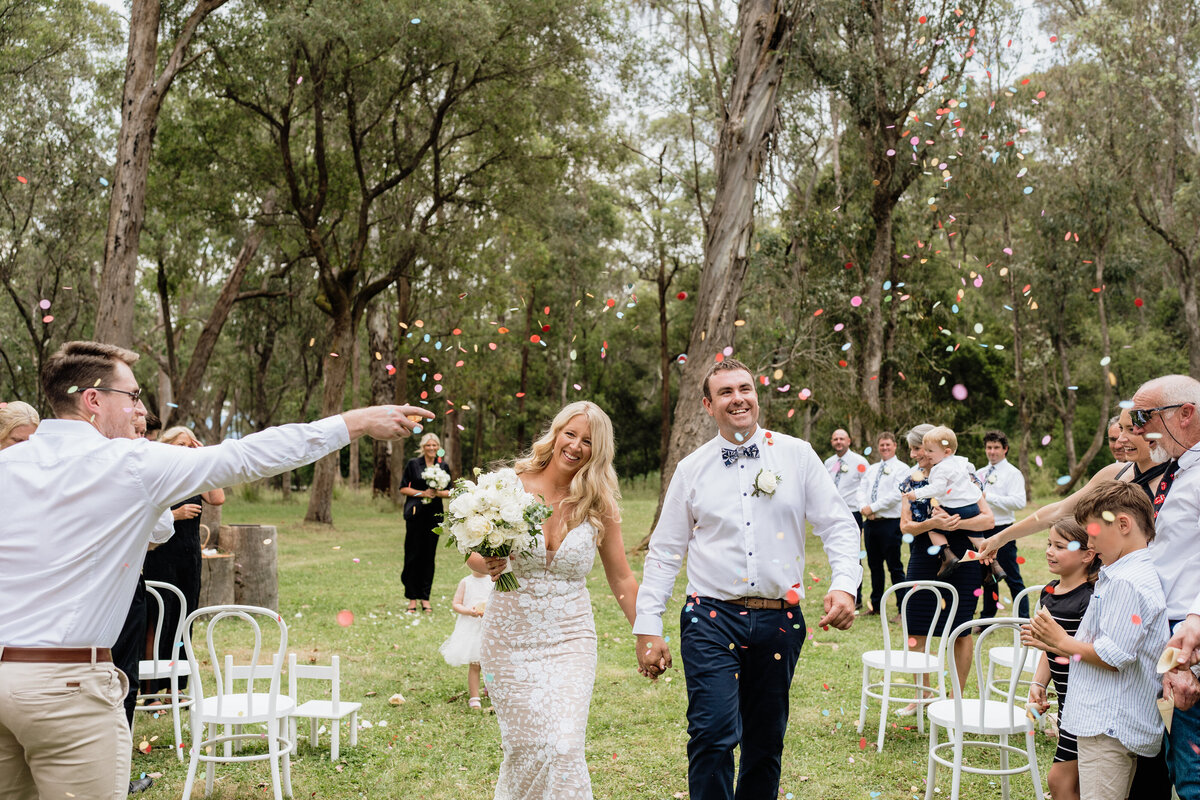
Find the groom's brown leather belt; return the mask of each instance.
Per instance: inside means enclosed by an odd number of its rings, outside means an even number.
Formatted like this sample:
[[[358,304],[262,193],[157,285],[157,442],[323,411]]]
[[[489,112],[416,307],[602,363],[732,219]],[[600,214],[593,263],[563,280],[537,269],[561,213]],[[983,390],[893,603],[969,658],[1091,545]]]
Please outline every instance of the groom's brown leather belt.
[[[763,609],[780,610],[784,608],[798,607],[799,603],[790,603],[785,599],[753,597],[745,597],[723,601],[729,603],[751,609]]]

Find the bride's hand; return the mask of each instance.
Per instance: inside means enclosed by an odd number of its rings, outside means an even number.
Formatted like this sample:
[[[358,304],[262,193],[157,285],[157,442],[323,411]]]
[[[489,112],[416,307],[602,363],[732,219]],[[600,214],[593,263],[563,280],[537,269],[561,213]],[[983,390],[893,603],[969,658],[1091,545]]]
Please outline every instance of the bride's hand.
[[[508,562],[508,557],[489,557],[483,556],[488,571],[494,582],[503,573],[507,566]]]

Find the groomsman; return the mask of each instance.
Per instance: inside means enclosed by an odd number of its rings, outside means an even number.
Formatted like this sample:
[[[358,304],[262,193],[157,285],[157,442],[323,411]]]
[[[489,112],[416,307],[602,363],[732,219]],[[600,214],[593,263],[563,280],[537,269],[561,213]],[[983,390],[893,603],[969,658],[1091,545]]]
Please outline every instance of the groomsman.
[[[998,429],[985,433],[984,442],[988,466],[977,471],[975,476],[981,483],[987,502],[995,517],[995,526],[989,535],[995,535],[1015,523],[1015,513],[1027,504],[1024,477],[1006,458],[1009,448],[1007,436]],[[1004,580],[1014,598],[1025,588],[1017,559],[1017,547],[1015,542],[1008,542],[997,552],[996,561],[1005,572]],[[998,586],[989,580],[992,574],[991,567],[982,566],[984,577],[983,603],[980,618],[992,618],[996,615]],[[1021,617],[1028,617],[1028,601],[1023,598],[1017,611]]]
[[[872,580],[871,595],[871,614],[883,613],[880,604],[885,588],[884,563],[893,585],[905,581],[905,570],[902,555],[902,534],[900,528],[901,495],[898,486],[909,472],[909,467],[896,457],[897,442],[894,433],[884,432],[879,435],[877,442],[878,462],[869,466],[864,478],[860,483],[857,503],[863,522],[868,565]],[[897,592],[896,599],[899,604],[903,598],[903,592]]]
[[[679,570],[687,560],[687,596],[681,611],[681,651],[688,693],[689,797],[693,800],[754,800],[777,797],[792,677],[807,630],[799,603],[810,580],[805,562],[806,525],[811,523],[830,561],[831,573],[818,626],[848,629],[854,620],[854,590],[861,580],[855,524],[809,442],[760,428],[757,423],[759,411],[755,380],[743,363],[727,358],[711,367],[703,382],[703,404],[720,433],[680,461],[667,490],[660,519],[651,538],[638,597],[634,630],[640,671],[653,679],[671,663],[661,623]],[[734,787],[734,749],[741,748],[736,794]]]
[[[831,475],[837,492],[854,518],[856,524],[861,533],[863,526],[863,520],[858,499],[858,493],[869,464],[866,458],[850,449],[852,440],[848,432],[839,428],[833,432],[830,440],[835,454],[824,461],[824,467]],[[855,608],[862,608],[861,582],[856,591]]]

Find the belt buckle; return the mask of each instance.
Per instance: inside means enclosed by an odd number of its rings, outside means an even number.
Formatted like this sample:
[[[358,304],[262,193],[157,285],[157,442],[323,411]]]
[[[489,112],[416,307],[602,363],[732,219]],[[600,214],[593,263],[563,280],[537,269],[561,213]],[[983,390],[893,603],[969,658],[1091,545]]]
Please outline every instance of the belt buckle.
[[[745,598],[745,606],[746,608],[758,610],[766,608],[766,602],[764,598],[756,597]]]

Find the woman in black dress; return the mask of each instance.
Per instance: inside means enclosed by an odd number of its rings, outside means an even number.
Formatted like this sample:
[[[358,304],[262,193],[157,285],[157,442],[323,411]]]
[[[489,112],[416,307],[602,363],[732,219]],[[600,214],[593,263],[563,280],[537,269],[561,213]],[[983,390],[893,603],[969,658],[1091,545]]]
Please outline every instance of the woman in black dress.
[[[912,535],[906,581],[943,581],[955,586],[959,604],[952,627],[972,619],[982,590],[982,572],[977,569],[958,569],[943,579],[937,576],[942,563],[938,555],[929,553],[931,543],[928,532],[936,529],[944,533],[951,551],[961,558],[971,546],[967,532],[990,531],[994,526],[994,517],[985,499],[980,499],[980,515],[965,520],[949,515],[940,507],[933,509],[927,499],[901,503],[901,527],[902,534]],[[923,651],[926,637],[912,632],[928,630],[935,610],[933,593],[919,592],[907,603],[906,614],[910,635],[908,650]],[[923,435],[934,427],[925,423],[914,428],[906,436],[915,470],[900,486],[901,494],[924,484],[931,464],[922,446]],[[953,643],[960,685],[965,685],[973,657],[971,636],[963,636]],[[914,703],[895,712],[901,716],[913,715],[917,709]],[[945,608],[949,608],[951,598],[945,597]],[[939,618],[939,629],[944,621],[944,616]]]
[[[148,551],[142,570],[143,579],[169,583],[180,589],[187,603],[187,613],[194,611],[199,601],[202,564],[200,534],[200,518],[203,503],[219,506],[226,501],[223,489],[215,489],[187,499],[172,507],[175,532],[169,540]],[[173,656],[174,632],[180,618],[179,601],[172,592],[162,592],[164,615],[158,658],[170,660]],[[187,427],[177,426],[164,431],[159,440],[163,443],[192,448],[204,446]],[[152,658],[154,632],[158,614],[158,604],[148,597],[147,606],[147,631],[146,658]],[[143,691],[148,694],[166,690],[165,681],[163,686],[148,685]],[[187,684],[187,679],[185,675],[178,680],[181,691]]]
[[[442,498],[449,497],[449,488],[439,490],[430,487],[422,475],[427,469],[436,468],[445,473],[448,482],[449,472],[440,456],[440,441],[434,433],[427,433],[420,441],[421,455],[409,461],[404,470],[400,492],[406,496],[404,511],[406,530],[404,549],[404,565],[401,578],[409,604],[406,613],[417,613],[418,601],[425,612],[432,612],[429,600],[434,571],[438,536],[432,530],[440,524],[443,513]]]

